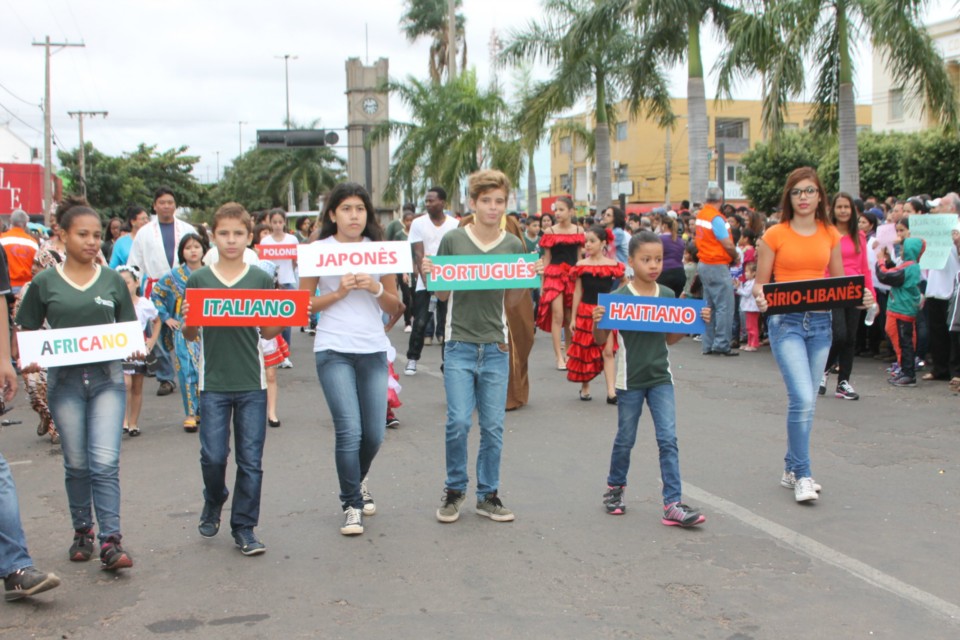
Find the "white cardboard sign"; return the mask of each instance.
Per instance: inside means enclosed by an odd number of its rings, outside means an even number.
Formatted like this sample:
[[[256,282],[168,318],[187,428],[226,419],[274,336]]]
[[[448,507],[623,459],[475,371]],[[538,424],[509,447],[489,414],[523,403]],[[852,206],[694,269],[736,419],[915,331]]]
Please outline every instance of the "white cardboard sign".
[[[124,359],[136,352],[147,353],[142,329],[138,320],[119,323],[50,330],[24,331],[17,333],[20,356],[20,361],[24,366],[35,363],[45,368],[83,364]]]
[[[393,274],[410,273],[413,269],[410,243],[405,241],[387,241],[383,242],[327,243],[316,242],[298,245],[298,254],[297,258],[299,275],[303,277],[344,275],[350,273],[383,274]]]

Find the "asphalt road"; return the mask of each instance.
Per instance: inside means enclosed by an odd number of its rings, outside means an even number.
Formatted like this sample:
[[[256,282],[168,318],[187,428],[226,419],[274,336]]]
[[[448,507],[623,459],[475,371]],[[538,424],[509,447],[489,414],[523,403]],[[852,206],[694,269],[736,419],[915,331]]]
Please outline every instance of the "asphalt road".
[[[672,347],[685,501],[704,510],[708,521],[696,530],[661,526],[658,469],[652,423],[645,413],[634,454],[625,516],[607,516],[601,506],[617,408],[604,404],[599,380],[591,403],[578,401],[576,386],[554,369],[549,340],[540,333],[531,360],[531,405],[507,415],[500,497],[518,515],[515,523],[494,523],[466,511],[458,523],[442,525],[433,518],[443,490],[444,393],[439,373],[440,348],[427,346],[416,378],[402,377],[402,427],[388,433],[369,480],[379,509],[361,537],[342,537],[330,418],[317,382],[307,336],[294,334],[294,370],[281,371],[281,428],[268,432],[260,535],[269,548],[265,556],[246,558],[237,551],[227,530],[212,540],[201,539],[195,529],[202,504],[198,437],[182,432],[180,395],[156,398],[156,383],[148,381],[141,438],[124,440],[121,460],[123,539],[137,566],[117,576],[100,571],[97,562],[71,564],[66,555],[71,537],[59,450],[35,435],[35,418],[21,393],[10,417],[25,423],[0,431],[0,447],[13,466],[29,546],[37,565],[62,577],[62,587],[32,599],[0,606],[0,637],[77,638],[681,638],[733,639],[896,638],[960,638],[960,484],[960,400],[942,383],[923,383],[915,389],[890,389],[878,361],[856,359],[853,380],[862,400],[820,399],[812,446],[814,476],[825,488],[816,504],[798,505],[779,483],[785,439],[785,392],[768,350],[733,358],[705,358],[691,340]],[[396,328],[390,336],[403,355],[407,336]],[[471,434],[471,461],[478,445],[476,430]]]

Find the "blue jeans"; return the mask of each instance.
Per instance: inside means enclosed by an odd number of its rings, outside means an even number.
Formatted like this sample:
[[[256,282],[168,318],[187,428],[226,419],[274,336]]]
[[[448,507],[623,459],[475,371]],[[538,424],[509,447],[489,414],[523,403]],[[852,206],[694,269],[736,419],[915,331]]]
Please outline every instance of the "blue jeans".
[[[91,504],[96,513],[101,543],[111,536],[120,536],[120,515],[119,453],[125,409],[126,393],[120,361],[107,362],[65,367],[51,367],[48,371],[48,396],[51,413],[60,435],[65,471],[66,492],[74,530],[86,530],[93,525]]]
[[[292,336],[292,327],[288,326],[282,330],[281,334],[284,339],[289,346],[291,344]],[[283,290],[293,290],[298,288],[296,284],[280,284],[279,288]]]
[[[462,492],[466,490],[468,482],[468,436],[473,420],[473,411],[477,411],[481,431],[476,470],[478,499],[482,500],[489,494],[498,491],[505,411],[509,371],[509,350],[506,344],[491,343],[479,344],[456,341],[447,341],[444,348],[444,381],[447,403],[446,444],[446,488]]]
[[[794,472],[797,478],[811,477],[809,446],[819,383],[822,376],[832,342],[832,316],[830,312],[799,312],[768,316],[767,323],[771,349],[784,380],[788,397],[787,422],[787,449],[785,459],[785,470]]]
[[[200,395],[201,414],[204,420],[200,429],[201,463],[205,501],[216,504],[223,504],[230,495],[225,483],[228,457],[230,452],[230,425],[232,416],[237,466],[230,522],[232,530],[257,527],[259,520],[263,471],[262,464],[266,427],[266,390],[254,390],[245,392],[224,392],[202,391]]]
[[[735,296],[729,267],[725,265],[711,265],[700,262],[697,267],[703,288],[703,298],[707,306],[712,309],[711,321],[706,324],[706,328],[702,338],[702,352],[707,353],[712,352],[729,352],[732,332]]]
[[[384,437],[387,403],[388,366],[386,352],[354,354],[324,350],[315,353],[318,377],[334,422],[335,436],[335,459],[340,487],[341,506],[362,509],[363,503],[360,486],[378,452]]]
[[[33,563],[29,555],[19,513],[18,500],[16,489],[9,466],[4,457],[0,453],[0,577],[4,577],[14,572],[32,565]]]
[[[631,452],[636,441],[638,426],[645,400],[652,415],[659,452],[659,461],[663,486],[663,500],[665,505],[680,501],[682,493],[676,432],[676,414],[673,384],[666,384],[645,389],[635,390],[617,390],[618,408],[618,430],[614,441],[609,474],[607,482],[609,486],[623,486],[627,484],[627,476],[629,469]]]

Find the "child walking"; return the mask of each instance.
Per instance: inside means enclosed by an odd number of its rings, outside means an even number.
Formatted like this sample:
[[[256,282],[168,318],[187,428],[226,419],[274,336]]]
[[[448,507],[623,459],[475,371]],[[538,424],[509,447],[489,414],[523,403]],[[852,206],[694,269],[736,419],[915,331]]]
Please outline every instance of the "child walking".
[[[201,467],[204,485],[204,503],[198,530],[203,538],[213,538],[219,531],[222,507],[230,494],[225,483],[230,440],[230,423],[232,415],[237,468],[230,522],[234,542],[244,556],[264,554],[266,547],[253,531],[259,523],[262,481],[262,459],[266,429],[266,376],[260,338],[270,339],[280,334],[281,327],[199,327],[182,324],[181,330],[188,341],[201,340],[200,399],[203,427],[200,431]],[[244,263],[244,250],[251,239],[253,226],[251,217],[241,204],[231,202],[221,206],[214,215],[213,239],[218,251],[218,261],[191,273],[186,288],[227,289],[273,289],[273,280],[265,271]],[[185,321],[190,305],[184,302],[182,309]]]
[[[582,401],[591,401],[590,382],[602,371],[607,385],[606,398],[608,404],[616,404],[614,369],[614,337],[612,333],[601,346],[594,341],[592,313],[600,293],[609,293],[623,278],[625,265],[605,256],[605,248],[614,242],[613,231],[594,224],[585,234],[585,244],[586,258],[578,262],[570,274],[576,279],[572,305],[577,317],[568,325],[573,337],[567,353],[567,379],[572,382],[581,382],[579,397]]]
[[[644,402],[648,405],[653,418],[658,446],[664,504],[661,521],[664,525],[690,527],[706,522],[705,516],[681,502],[681,483],[675,421],[676,411],[673,382],[668,355],[668,346],[682,339],[684,335],[618,330],[617,335],[619,346],[617,365],[618,430],[614,441],[608,478],[603,503],[608,514],[621,515],[627,510],[623,499],[631,457]],[[663,246],[660,237],[649,231],[641,231],[632,237],[629,246],[629,262],[634,274],[632,281],[614,292],[618,295],[676,298],[672,290],[656,282],[662,268]],[[596,327],[607,310],[598,305],[593,311],[594,337],[598,344],[604,343],[612,332]],[[703,320],[709,323],[710,309],[706,306],[702,312]]]
[[[159,337],[161,324],[156,307],[150,300],[139,295],[139,274],[136,267],[122,265],[116,269],[123,279],[132,301],[137,318],[145,335],[146,349],[145,355],[150,354]],[[124,379],[126,390],[126,407],[123,431],[133,438],[141,434],[138,424],[143,398],[143,383],[147,368],[145,360],[131,358],[123,362]]]

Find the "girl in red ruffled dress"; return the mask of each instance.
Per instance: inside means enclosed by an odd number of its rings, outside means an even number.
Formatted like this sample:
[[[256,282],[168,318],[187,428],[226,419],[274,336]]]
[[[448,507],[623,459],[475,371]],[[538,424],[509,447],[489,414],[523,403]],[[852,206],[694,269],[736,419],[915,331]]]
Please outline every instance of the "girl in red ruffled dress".
[[[574,223],[574,211],[572,199],[566,196],[560,196],[554,204],[555,223],[545,231],[540,241],[540,246],[543,251],[543,261],[546,266],[544,272],[536,324],[538,328],[551,333],[558,370],[566,370],[567,366],[561,339],[561,331],[570,324],[573,302],[574,282],[570,277],[571,270],[580,258],[580,251],[584,244],[583,229]],[[571,343],[571,337],[567,335],[567,341]]]
[[[603,371],[607,388],[606,395],[608,404],[616,404],[614,348],[616,339],[615,332],[611,332],[603,346],[597,345],[593,337],[593,309],[597,306],[599,293],[609,293],[622,282],[625,270],[624,265],[604,255],[605,247],[615,242],[612,231],[599,225],[594,225],[585,232],[585,248],[586,258],[580,260],[572,270],[571,276],[575,283],[573,302],[577,317],[569,324],[573,335],[572,343],[568,350],[567,373],[568,380],[581,383],[580,400],[591,401],[589,382]]]

